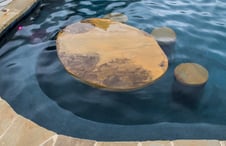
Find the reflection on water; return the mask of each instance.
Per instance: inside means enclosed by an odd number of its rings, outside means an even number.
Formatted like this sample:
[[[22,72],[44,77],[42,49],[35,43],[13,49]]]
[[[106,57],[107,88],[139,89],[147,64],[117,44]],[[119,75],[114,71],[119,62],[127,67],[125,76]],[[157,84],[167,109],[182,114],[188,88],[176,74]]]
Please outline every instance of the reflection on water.
[[[26,117],[31,119],[39,124],[57,132],[74,136],[89,138],[110,140],[123,138],[133,140],[154,138],[158,139],[187,138],[191,138],[198,133],[199,138],[210,138],[225,139],[226,132],[225,126],[221,127],[217,130],[213,128],[214,125],[226,125],[226,64],[225,52],[226,46],[226,10],[225,12],[226,3],[222,1],[214,1],[210,0],[193,2],[185,0],[179,0],[173,1],[167,0],[153,1],[151,2],[146,0],[132,1],[125,0],[121,1],[110,0],[106,1],[94,0],[89,1],[83,0],[67,0],[63,1],[51,0],[44,0],[39,10],[18,24],[23,29],[17,29],[17,27],[9,33],[7,38],[1,42],[0,55],[0,96],[7,100],[16,111]],[[165,26],[172,28],[177,34],[177,40],[173,56],[174,60],[170,65],[166,74],[154,84],[138,91],[121,93],[102,91],[83,84],[76,80],[64,70],[56,55],[55,39],[57,32],[67,25],[85,18],[96,17],[101,17],[110,12],[120,12],[126,14],[129,19],[128,24],[150,33],[153,28]],[[209,72],[209,80],[205,87],[195,92],[183,93],[175,83],[173,73],[174,67],[183,62],[193,62],[198,63],[205,67]],[[162,128],[175,133],[175,135],[159,130],[158,123],[163,123]],[[152,134],[146,135],[144,130],[157,131]],[[180,133],[186,126],[188,131],[187,133]],[[103,123],[123,124],[128,126],[104,124]],[[201,127],[202,132],[197,132],[197,127]],[[140,124],[148,124],[145,128]],[[69,129],[67,125],[73,125]],[[204,125],[200,123],[207,123],[208,125]],[[204,132],[207,130],[212,130],[214,131]],[[120,133],[120,138],[116,137]],[[137,132],[131,132],[136,129]]]

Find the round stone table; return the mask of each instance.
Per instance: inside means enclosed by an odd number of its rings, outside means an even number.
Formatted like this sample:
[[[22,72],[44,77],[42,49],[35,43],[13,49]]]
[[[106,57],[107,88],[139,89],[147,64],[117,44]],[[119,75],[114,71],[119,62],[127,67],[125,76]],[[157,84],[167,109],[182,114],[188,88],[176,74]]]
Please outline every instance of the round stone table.
[[[57,52],[60,60],[67,71],[77,79],[89,85],[107,90],[116,91],[127,91],[141,88],[152,83],[161,77],[166,71],[168,67],[168,59],[153,37],[144,32],[133,27],[106,19],[93,18],[91,19],[87,19],[80,22],[69,25],[60,32],[57,37]]]

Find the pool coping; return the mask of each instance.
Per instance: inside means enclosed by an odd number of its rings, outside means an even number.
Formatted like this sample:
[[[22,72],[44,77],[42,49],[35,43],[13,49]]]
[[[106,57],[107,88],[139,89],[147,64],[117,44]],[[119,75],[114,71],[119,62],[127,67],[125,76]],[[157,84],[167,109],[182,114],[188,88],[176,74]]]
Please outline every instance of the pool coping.
[[[7,5],[1,8],[0,9],[0,37],[1,37],[11,28],[17,24],[20,20],[31,12],[38,4],[41,0],[14,0]]]
[[[51,146],[57,146],[63,145],[68,146],[73,145],[86,146],[90,145],[99,146],[109,146],[113,145],[120,146],[155,146],[159,145],[164,146],[197,146],[204,145],[219,146],[226,146],[226,141],[210,140],[186,140],[164,141],[139,141],[109,142],[105,142],[83,139],[77,138],[73,138],[68,136],[60,135],[52,131],[46,129],[40,126],[16,113],[8,103],[0,97],[0,113],[1,117],[0,122],[0,145],[15,145],[20,146],[29,145],[36,146],[34,145]],[[11,28],[23,17],[29,13],[41,0],[22,0],[13,0],[9,5],[5,6],[5,12],[0,11],[0,37],[2,36]]]

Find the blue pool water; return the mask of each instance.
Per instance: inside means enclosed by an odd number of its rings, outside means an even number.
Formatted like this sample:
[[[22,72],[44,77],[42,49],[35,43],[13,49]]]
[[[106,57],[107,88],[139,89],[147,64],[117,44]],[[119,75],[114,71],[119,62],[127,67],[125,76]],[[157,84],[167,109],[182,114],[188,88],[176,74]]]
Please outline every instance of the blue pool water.
[[[152,1],[148,0],[67,0],[63,1],[55,0],[43,0],[42,2],[34,12],[24,19],[13,29],[1,38],[0,55],[0,95],[20,114],[42,126],[61,134],[84,138],[99,140],[118,140],[185,139],[197,139],[201,138],[210,139],[226,139],[226,25],[226,3],[222,0],[197,0],[193,2],[186,0],[156,0]],[[68,25],[86,18],[99,17],[112,12],[121,12],[127,15],[130,20],[126,23],[149,33],[155,28],[165,26],[172,28],[177,33],[177,40],[172,58],[173,59],[166,74],[159,80],[152,85],[136,91],[128,92],[108,92],[93,88],[83,84],[76,80],[64,70],[57,56],[55,42],[57,33],[63,28]],[[206,85],[198,92],[186,94],[182,94],[179,90],[173,75],[174,68],[179,64],[185,62],[194,62],[203,65],[209,72],[209,79]],[[194,98],[198,100],[189,101]]]

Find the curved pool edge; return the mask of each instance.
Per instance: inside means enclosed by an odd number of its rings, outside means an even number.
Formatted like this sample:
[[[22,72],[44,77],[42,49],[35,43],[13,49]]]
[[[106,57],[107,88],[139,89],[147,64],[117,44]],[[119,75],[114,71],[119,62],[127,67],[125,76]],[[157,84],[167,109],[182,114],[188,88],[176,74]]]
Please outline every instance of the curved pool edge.
[[[46,129],[23,117],[15,112],[9,104],[4,100],[0,96],[0,113],[1,117],[0,122],[0,145],[5,146],[13,145],[20,146],[28,145],[37,146],[62,146],[60,145],[69,146],[75,145],[84,146],[154,146],[158,145],[165,146],[201,146],[199,145],[206,146],[226,146],[226,141],[210,140],[185,140],[163,141],[160,140],[156,141],[120,141],[108,142],[89,140],[85,139],[75,138],[63,135],[59,135],[52,131]]]

